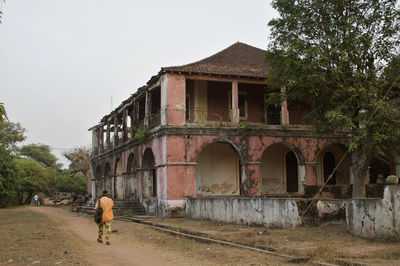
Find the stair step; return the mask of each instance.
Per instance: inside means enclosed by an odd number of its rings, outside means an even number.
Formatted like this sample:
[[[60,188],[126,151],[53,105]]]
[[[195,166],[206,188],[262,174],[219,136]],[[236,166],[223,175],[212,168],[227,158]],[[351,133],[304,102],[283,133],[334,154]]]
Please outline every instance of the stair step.
[[[147,215],[147,214],[144,208],[141,204],[139,200],[135,200],[131,201],[114,201],[114,204],[113,211],[115,215],[127,214],[128,213],[136,216],[137,215],[142,215],[140,216]],[[94,210],[95,204],[91,203],[87,203],[86,205],[81,206],[77,206],[76,210],[79,212],[82,212],[90,214],[94,214],[95,212]]]

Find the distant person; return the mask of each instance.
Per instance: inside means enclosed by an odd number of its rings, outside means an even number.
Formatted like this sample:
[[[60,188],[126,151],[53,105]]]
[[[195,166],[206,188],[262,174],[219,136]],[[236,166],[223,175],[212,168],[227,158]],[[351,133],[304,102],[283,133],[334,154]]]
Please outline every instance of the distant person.
[[[34,200],[34,206],[39,206],[39,197],[36,193],[33,198]]]
[[[104,190],[101,199],[98,201],[96,203],[94,210],[96,211],[98,208],[99,201],[102,209],[103,209],[102,220],[101,224],[100,222],[99,224],[99,228],[97,242],[101,243],[103,242],[102,238],[104,230],[104,226],[105,228],[105,236],[106,244],[110,246],[111,228],[111,221],[114,217],[112,207],[113,209],[114,203],[112,199],[108,197],[108,193],[107,190]]]

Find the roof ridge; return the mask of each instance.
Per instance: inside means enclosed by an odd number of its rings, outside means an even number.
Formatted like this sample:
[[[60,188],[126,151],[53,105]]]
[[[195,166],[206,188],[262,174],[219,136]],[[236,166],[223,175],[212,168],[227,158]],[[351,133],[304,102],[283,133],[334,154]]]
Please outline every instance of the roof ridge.
[[[227,47],[222,50],[202,59],[189,63],[181,65],[175,65],[171,66],[161,67],[161,71],[163,71],[165,69],[181,67],[184,67],[199,63],[206,60],[223,53],[235,46],[240,45],[241,45],[255,49],[257,49],[263,52],[266,52],[266,50],[261,49],[257,47],[249,45],[245,43],[238,41],[234,43]],[[217,63],[216,63],[217,65],[219,64]]]

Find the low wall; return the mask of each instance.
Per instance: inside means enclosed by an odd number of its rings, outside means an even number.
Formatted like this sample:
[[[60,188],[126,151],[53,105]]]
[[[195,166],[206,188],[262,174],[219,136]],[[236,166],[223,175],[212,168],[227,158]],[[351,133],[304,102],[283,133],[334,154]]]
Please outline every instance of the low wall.
[[[400,185],[387,185],[384,190],[383,198],[367,199],[352,199],[347,201],[346,206],[346,217],[347,227],[350,232],[356,235],[364,238],[373,239],[377,238],[382,239],[389,239],[400,240]]]
[[[167,216],[167,206],[164,206],[166,205],[162,203],[164,202],[155,198],[153,199],[142,199],[141,202],[147,214],[157,216],[163,217]]]
[[[154,198],[155,199],[142,199],[141,202],[147,214],[148,214],[161,217],[184,217],[185,215],[185,201],[183,200],[172,200],[168,201],[166,200],[162,200]]]
[[[250,225],[253,224],[263,225],[267,227],[273,227],[282,228],[293,227],[301,224],[301,220],[299,214],[296,201],[292,199],[260,198],[254,199],[232,198],[187,198],[186,203],[186,214],[188,218],[195,219],[206,219],[233,223]]]

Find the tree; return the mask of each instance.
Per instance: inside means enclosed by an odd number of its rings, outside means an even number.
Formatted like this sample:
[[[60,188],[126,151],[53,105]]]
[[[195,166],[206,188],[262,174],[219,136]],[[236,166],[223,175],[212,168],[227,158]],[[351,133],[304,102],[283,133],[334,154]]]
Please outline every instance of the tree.
[[[312,111],[305,119],[313,124],[318,132],[347,136],[351,160],[350,175],[353,186],[353,197],[365,197],[365,178],[369,163],[376,150],[387,150],[400,141],[400,114],[398,106],[391,99],[394,95],[388,94],[390,81],[382,75],[388,63],[394,64],[399,52],[400,36],[400,13],[396,0],[383,0],[379,1],[361,0],[348,1],[342,0],[274,0],[271,5],[279,12],[280,17],[269,22],[272,40],[267,50],[266,60],[271,65],[270,82],[287,85],[288,98],[300,101],[310,106]]]
[[[87,183],[86,178],[83,173],[78,173],[74,175],[73,175],[65,173],[58,175],[55,183],[55,187],[57,191],[64,192],[71,192],[79,195],[83,195],[87,194]]]
[[[4,103],[0,103],[0,123],[3,123],[7,118],[8,120],[7,116],[6,109],[5,111]],[[1,16],[1,12],[0,14]]]
[[[52,154],[49,146],[48,145],[40,144],[30,144],[22,147],[20,150],[21,155],[23,155],[36,161],[40,163],[45,167],[54,167],[57,160],[57,158]]]
[[[23,141],[25,138],[24,133],[25,129],[19,124],[15,124],[8,121],[0,122],[0,207],[4,207],[14,203],[15,199],[16,201],[17,194],[16,190],[18,186],[17,175],[18,170],[14,162],[16,154],[17,148],[17,143]]]
[[[31,201],[34,194],[38,192],[47,192],[49,188],[49,184],[51,183],[53,177],[52,172],[49,173],[40,163],[36,161],[31,159],[15,159],[14,163],[15,163],[17,170],[17,174],[15,179],[17,184],[16,190],[18,197],[18,204],[27,204]]]
[[[8,150],[7,151],[4,145],[0,145],[0,207],[5,207],[12,204],[17,196],[16,189],[17,185],[15,180],[17,169],[13,162],[14,158]]]
[[[79,172],[83,173],[86,178],[87,185],[88,184],[92,183],[90,181],[92,177],[91,157],[91,153],[90,149],[82,147],[79,147],[66,152],[65,151],[63,155],[72,163],[69,166],[69,171],[71,171],[73,175],[74,175]],[[90,194],[90,188],[89,186],[87,189]]]
[[[17,148],[16,144],[25,140],[25,135],[24,137],[25,129],[18,123],[14,123],[7,121],[2,122],[4,123],[0,123],[0,145],[1,145],[7,150],[15,152]]]

